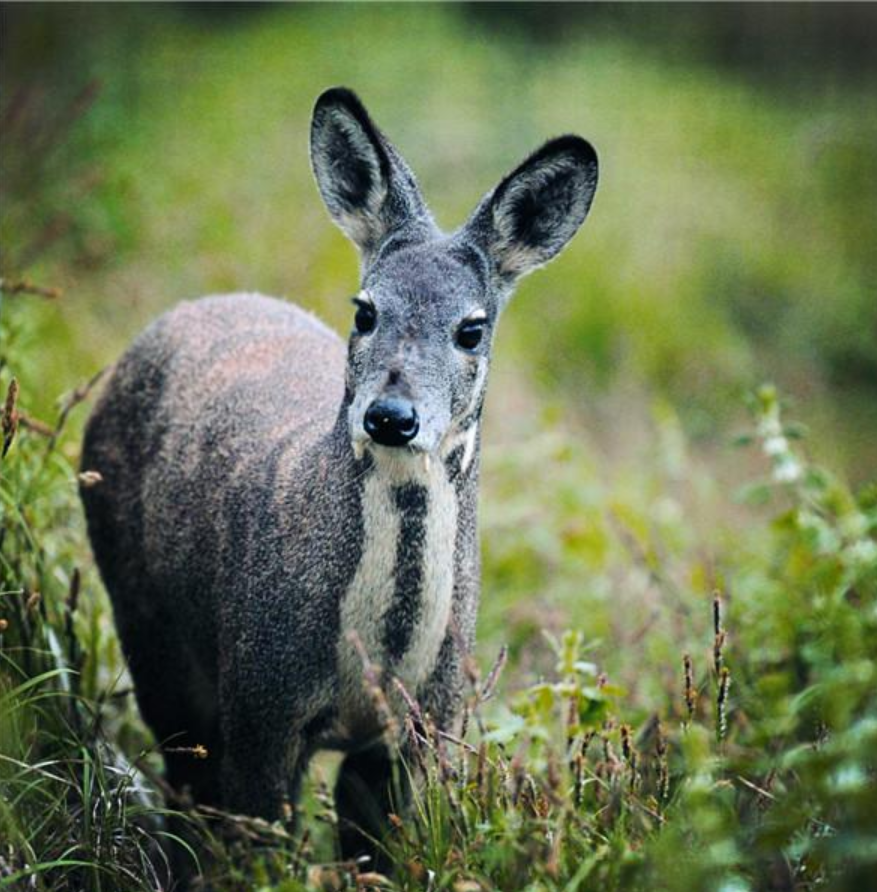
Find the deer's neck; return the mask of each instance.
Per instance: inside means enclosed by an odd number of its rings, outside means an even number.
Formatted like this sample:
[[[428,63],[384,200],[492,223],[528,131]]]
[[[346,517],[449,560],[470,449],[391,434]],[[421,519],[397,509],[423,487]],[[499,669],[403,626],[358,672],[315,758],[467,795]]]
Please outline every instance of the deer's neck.
[[[339,643],[340,723],[352,737],[374,720],[373,709],[363,686],[363,659],[381,670],[385,682],[396,676],[414,696],[431,674],[448,629],[453,598],[461,488],[461,464],[466,443],[461,443],[443,460],[398,451],[379,450],[365,459],[361,494],[362,538],[359,564],[341,605],[341,639]],[[465,458],[471,464],[476,458]]]

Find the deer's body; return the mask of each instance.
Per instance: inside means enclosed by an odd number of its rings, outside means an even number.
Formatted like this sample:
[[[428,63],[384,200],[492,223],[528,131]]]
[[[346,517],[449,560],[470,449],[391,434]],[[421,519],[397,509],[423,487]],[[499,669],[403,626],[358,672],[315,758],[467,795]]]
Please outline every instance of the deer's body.
[[[202,766],[183,753],[174,760],[171,781],[191,781],[200,800],[221,801],[220,761],[266,766],[254,757],[274,733],[281,748],[294,728],[305,751],[322,745],[362,750],[382,733],[369,698],[363,696],[362,658],[345,633],[356,632],[370,660],[393,671],[413,691],[433,699],[438,712],[446,712],[454,674],[449,640],[440,664],[457,584],[455,613],[461,634],[471,639],[477,594],[474,491],[442,462],[355,459],[342,410],[345,351],[343,341],[313,317],[292,306],[257,295],[231,295],[181,305],[148,328],[119,363],[88,427],[82,466],[102,469],[103,485],[85,491],[93,544],[108,586],[145,717],[169,748],[203,743],[210,753]],[[288,777],[257,783],[248,771],[234,803],[245,811],[279,807]],[[223,718],[221,703],[235,703],[234,711]]]
[[[201,801],[268,818],[277,817],[315,749],[329,746],[347,751],[336,792],[346,855],[364,848],[358,827],[373,835],[389,805],[390,758],[381,741],[382,719],[365,682],[378,676],[392,710],[403,708],[392,679],[397,678],[441,728],[452,723],[459,694],[462,652],[473,644],[479,582],[476,518],[479,428],[493,328],[515,278],[558,252],[585,217],[596,180],[596,162],[588,144],[571,136],[548,144],[489,194],[463,229],[447,237],[436,229],[407,167],[349,92],[334,90],[318,101],[312,132],[312,154],[318,183],[333,217],[361,248],[364,270],[355,330],[347,346],[317,319],[290,305],[254,294],[213,297],[181,305],[149,326],[119,361],[88,424],[81,464],[102,474],[102,483],[83,490],[90,537],[108,590],[144,717],[164,746],[169,781]],[[206,761],[168,750],[206,745]]]

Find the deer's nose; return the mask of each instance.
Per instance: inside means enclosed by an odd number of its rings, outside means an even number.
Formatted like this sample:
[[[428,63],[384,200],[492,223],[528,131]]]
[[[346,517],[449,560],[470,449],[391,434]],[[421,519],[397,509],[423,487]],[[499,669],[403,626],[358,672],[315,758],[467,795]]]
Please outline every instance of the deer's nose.
[[[376,399],[367,409],[364,418],[364,429],[375,442],[381,445],[394,447],[406,445],[417,435],[419,428],[419,419],[415,408],[410,402],[397,398]]]

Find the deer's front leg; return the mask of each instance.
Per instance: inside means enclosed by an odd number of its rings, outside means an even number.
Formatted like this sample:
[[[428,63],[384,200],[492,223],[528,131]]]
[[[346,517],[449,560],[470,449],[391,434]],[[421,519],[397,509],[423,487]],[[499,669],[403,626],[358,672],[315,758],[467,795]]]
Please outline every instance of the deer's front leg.
[[[342,858],[352,860],[366,856],[372,859],[367,867],[385,873],[391,869],[392,863],[383,844],[389,827],[388,815],[392,813],[404,813],[408,806],[410,791],[405,753],[398,757],[383,744],[377,744],[364,750],[348,754],[343,761],[335,786],[335,800],[339,821],[339,839]]]
[[[304,720],[289,710],[280,708],[274,697],[275,691],[247,692],[239,685],[233,687],[227,682],[234,692],[230,697],[228,693],[223,694],[224,711],[222,724],[224,743],[224,750],[221,774],[223,807],[234,813],[260,817],[270,821],[282,817],[284,800],[290,799],[293,805],[300,779],[306,765],[306,748],[303,737]]]
[[[221,670],[220,693],[223,746],[222,785],[224,807],[234,812],[275,820],[281,816],[285,800],[294,806],[301,777],[307,764],[314,721],[324,706],[320,698],[331,689],[316,664],[304,659],[303,648],[290,650],[289,641],[296,641],[295,628],[280,622],[272,622],[250,625],[249,635],[243,635],[224,652],[227,658]]]

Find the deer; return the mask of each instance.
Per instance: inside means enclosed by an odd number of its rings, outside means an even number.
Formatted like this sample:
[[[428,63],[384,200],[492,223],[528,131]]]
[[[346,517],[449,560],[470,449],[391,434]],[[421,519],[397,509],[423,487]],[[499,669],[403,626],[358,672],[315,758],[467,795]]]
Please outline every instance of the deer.
[[[373,121],[355,92],[338,86],[319,95],[310,122],[310,158],[316,184],[331,218],[360,251],[360,278],[350,335],[346,342],[316,317],[291,303],[245,292],[183,302],[150,324],[115,363],[86,425],[80,467],[98,473],[100,483],[81,487],[89,539],[107,592],[143,719],[164,749],[166,782],[198,803],[274,821],[296,803],[308,761],[321,748],[344,753],[335,787],[342,857],[374,857],[392,807],[394,760],[365,670],[378,675],[391,713],[403,716],[402,687],[438,729],[453,730],[463,693],[463,663],[474,644],[480,580],[477,510],[482,411],[496,325],[519,279],[558,255],[589,213],[598,180],[597,153],[585,139],[569,134],[547,141],[485,195],[464,225],[449,234],[439,229],[405,160]],[[191,758],[188,747],[205,747],[207,759]]]

